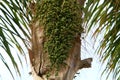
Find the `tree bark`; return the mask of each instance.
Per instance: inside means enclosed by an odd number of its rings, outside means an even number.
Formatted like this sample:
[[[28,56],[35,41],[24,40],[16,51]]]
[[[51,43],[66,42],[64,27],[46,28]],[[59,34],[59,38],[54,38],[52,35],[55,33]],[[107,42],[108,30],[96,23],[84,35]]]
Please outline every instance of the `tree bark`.
[[[56,70],[52,68],[52,69],[49,67],[50,63],[49,55],[47,53],[43,53],[43,45],[45,41],[44,32],[44,28],[39,23],[39,21],[35,20],[37,21],[32,21],[30,25],[29,25],[31,29],[31,37],[32,35],[31,42],[31,49],[29,49],[29,53],[32,69],[32,74],[34,78],[34,80],[71,80],[73,79],[75,74],[78,70],[83,68],[87,68],[91,67],[92,58],[88,58],[88,59],[81,60],[81,38],[80,40],[81,34],[77,34],[76,32],[76,34],[74,38],[75,38],[71,44],[73,44],[73,45],[68,54],[69,54],[69,55],[65,61],[66,66],[64,67],[65,66],[60,67],[60,71],[59,69],[57,77],[56,75]],[[81,3],[79,4],[84,4],[84,0],[77,0]],[[49,72],[50,76],[48,78],[47,76]]]

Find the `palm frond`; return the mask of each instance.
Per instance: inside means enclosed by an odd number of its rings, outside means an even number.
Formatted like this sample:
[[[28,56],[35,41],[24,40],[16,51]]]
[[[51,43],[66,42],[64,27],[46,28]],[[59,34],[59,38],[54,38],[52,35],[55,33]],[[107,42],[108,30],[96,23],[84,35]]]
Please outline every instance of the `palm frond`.
[[[30,13],[27,12],[27,8],[28,0],[3,0],[1,1],[0,2],[0,47],[4,50],[5,50],[8,55],[9,56],[14,67],[20,76],[20,72],[17,64],[13,56],[11,49],[11,47],[16,48],[17,48],[20,53],[24,55],[25,55],[25,53],[22,46],[24,44],[26,48],[28,46],[25,41],[28,40],[30,40],[30,31],[28,25],[30,21],[31,16]],[[13,78],[14,78],[12,72],[13,71],[10,71],[10,67],[7,64],[4,58],[4,55],[3,57],[0,51],[0,56],[1,56],[0,58],[8,69],[9,70]],[[23,44],[19,43],[19,40],[21,40]],[[18,56],[18,57],[20,61],[19,54]],[[22,66],[22,61],[21,64]],[[14,45],[16,46],[13,46]]]
[[[11,70],[10,69],[3,56],[0,54],[0,58],[3,62],[9,71],[13,78],[14,80],[14,77]]]
[[[93,35],[93,36],[97,36],[98,35],[102,32],[106,32],[104,33],[104,37],[102,41],[101,40],[101,45],[99,47],[98,54],[100,54],[101,58],[101,60],[102,62],[107,61],[107,65],[105,71],[103,72],[108,72],[108,75],[112,73],[113,71],[113,78],[118,79],[120,75],[120,65],[119,67],[120,63],[120,1],[118,0],[103,0],[103,2],[102,2],[99,0],[89,0],[87,4],[86,3],[85,12],[84,26],[88,26],[88,32],[92,29],[94,28],[95,29]],[[97,26],[94,25],[99,25]]]

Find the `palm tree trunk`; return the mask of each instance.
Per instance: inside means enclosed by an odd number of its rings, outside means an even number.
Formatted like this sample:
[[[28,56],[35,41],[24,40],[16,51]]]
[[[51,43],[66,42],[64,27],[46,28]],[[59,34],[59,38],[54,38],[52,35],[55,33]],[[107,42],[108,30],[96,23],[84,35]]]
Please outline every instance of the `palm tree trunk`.
[[[44,29],[42,25],[39,24],[39,21],[35,20],[37,21],[32,21],[30,25],[31,31],[32,34],[30,35],[32,36],[31,41],[31,49],[29,51],[30,59],[32,67],[32,74],[34,78],[34,80],[71,80],[73,79],[75,74],[78,70],[83,68],[87,68],[91,67],[91,64],[92,58],[84,59],[86,60],[81,60],[81,54],[80,56],[81,50],[81,40],[80,38],[81,34],[76,34],[74,38],[75,38],[71,44],[73,44],[72,48],[70,49],[69,54],[66,60],[65,61],[66,65],[65,67],[61,66],[58,72],[58,74],[56,77],[56,71],[53,67],[52,69],[49,67],[50,63],[49,55],[47,53],[43,52],[43,45],[45,41],[44,33]],[[49,77],[48,76],[47,78],[48,74],[50,74]]]
[[[91,64],[92,58],[84,59],[86,60],[81,60],[80,55],[81,57],[80,53],[81,45],[80,35],[77,35],[75,38],[74,45],[71,49],[69,53],[69,55],[66,61],[65,61],[67,65],[66,67],[61,67],[60,71],[58,72],[58,76],[55,76],[55,72],[54,71],[56,70],[52,69],[54,70],[49,70],[50,68],[46,66],[50,64],[50,61],[46,52],[46,54],[42,54],[44,53],[42,52],[44,39],[43,34],[43,29],[39,27],[37,27],[38,25],[36,24],[38,23],[34,24],[31,26],[33,31],[32,32],[32,49],[33,50],[29,51],[30,55],[30,58],[32,66],[32,71],[34,78],[34,80],[46,80],[45,77],[46,76],[48,71],[50,71],[50,74],[53,74],[47,79],[50,80],[71,80],[73,79],[75,74],[78,70],[83,68],[87,68],[91,67]]]

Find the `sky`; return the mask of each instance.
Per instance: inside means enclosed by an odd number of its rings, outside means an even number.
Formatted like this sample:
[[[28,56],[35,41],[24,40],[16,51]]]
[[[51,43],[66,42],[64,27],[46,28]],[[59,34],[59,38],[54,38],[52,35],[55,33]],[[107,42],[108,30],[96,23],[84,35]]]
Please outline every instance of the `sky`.
[[[99,80],[100,79],[101,67],[101,63],[99,61],[99,57],[96,53],[95,55],[95,51],[99,43],[100,42],[96,42],[96,44],[94,44],[95,42],[93,38],[91,38],[91,34],[87,35],[89,36],[83,38],[82,41],[81,57],[81,59],[83,59],[91,57],[93,58],[92,64],[91,68],[82,68],[84,69],[77,71],[81,73],[79,74],[75,74],[77,75],[76,79],[73,80]],[[106,79],[101,79],[104,80]]]

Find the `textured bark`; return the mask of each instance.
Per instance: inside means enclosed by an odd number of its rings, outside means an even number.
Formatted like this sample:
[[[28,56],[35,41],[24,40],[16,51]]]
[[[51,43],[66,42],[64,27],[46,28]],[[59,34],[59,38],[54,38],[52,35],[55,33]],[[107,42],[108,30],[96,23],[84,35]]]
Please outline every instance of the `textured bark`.
[[[76,33],[75,37],[73,38],[75,38],[71,44],[73,44],[73,46],[70,50],[68,54],[69,55],[65,61],[65,63],[68,65],[64,66],[61,66],[57,76],[55,76],[56,72],[56,70],[52,68],[51,70],[50,67],[50,60],[48,56],[48,53],[45,53],[45,51],[43,55],[43,45],[45,41],[44,33],[44,29],[42,25],[40,25],[39,21],[35,20],[37,21],[32,21],[30,25],[31,31],[32,34],[30,35],[32,36],[31,41],[31,49],[29,49],[30,60],[31,62],[32,70],[32,74],[34,78],[34,80],[71,80],[73,79],[75,74],[78,70],[83,68],[87,68],[91,67],[92,58],[88,58],[88,59],[81,60],[81,53],[80,55],[81,49],[81,41],[80,37],[81,35]],[[78,0],[82,6],[84,4],[84,0]],[[47,76],[49,72],[50,75],[47,79]]]

